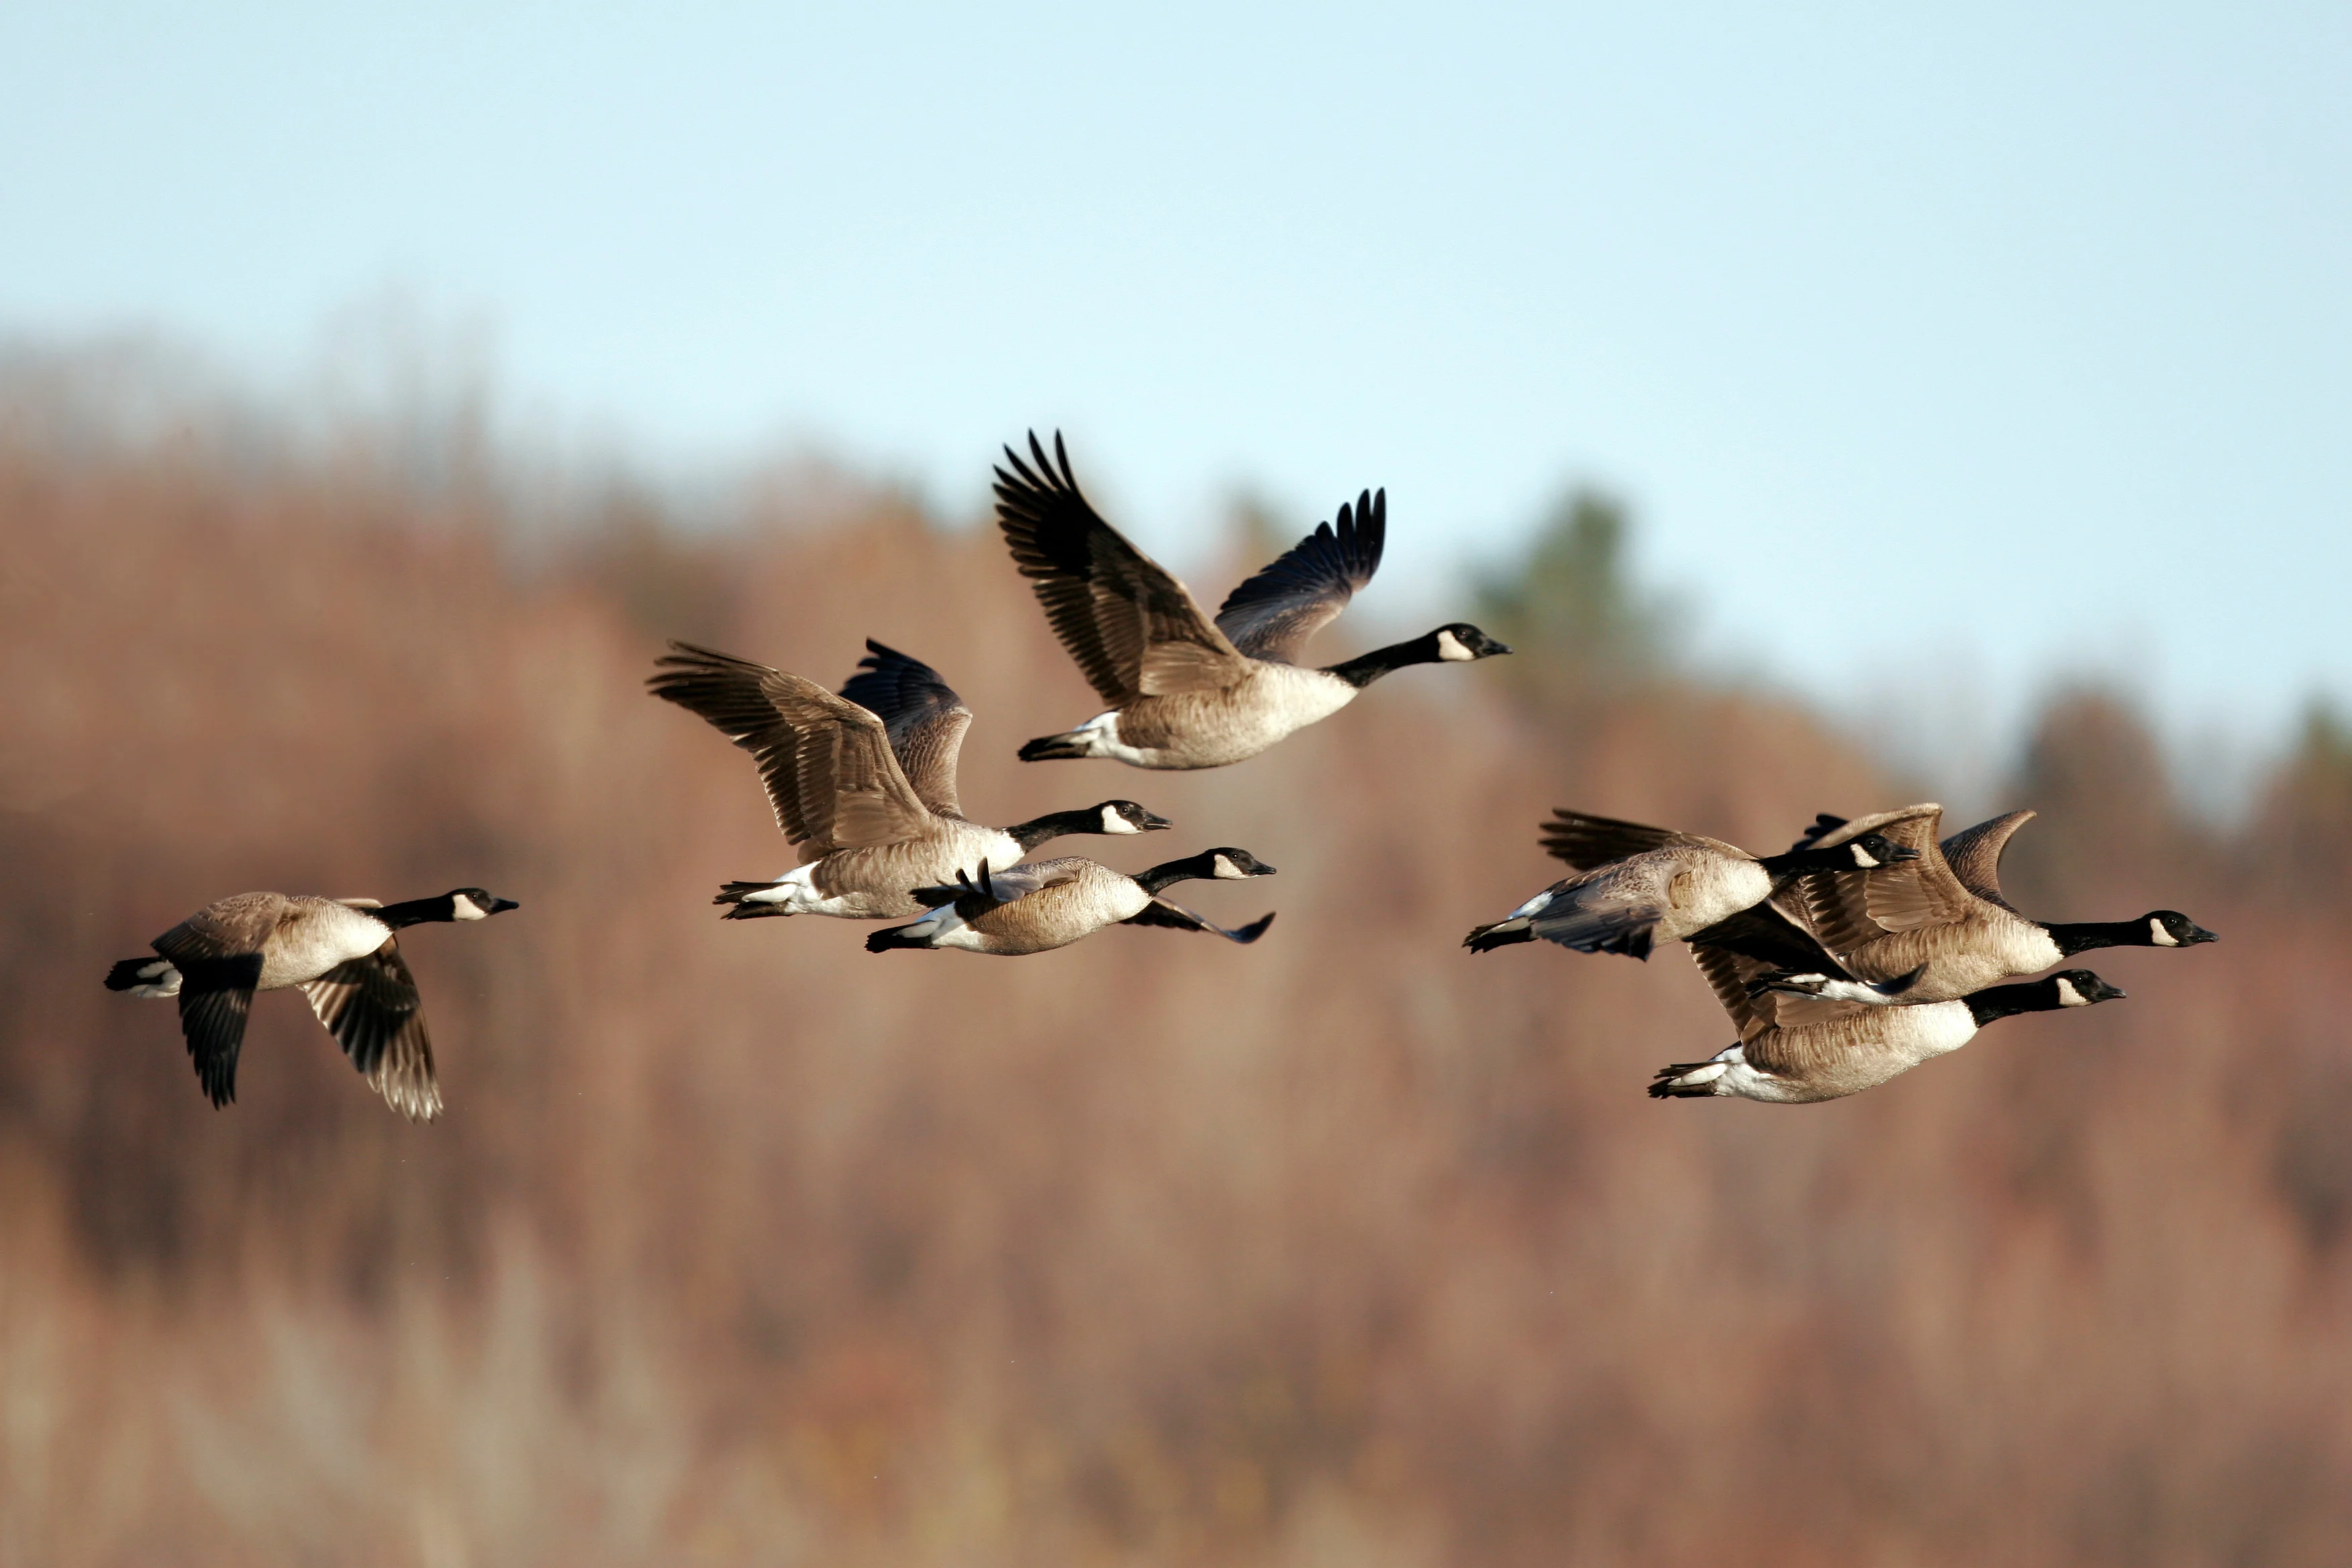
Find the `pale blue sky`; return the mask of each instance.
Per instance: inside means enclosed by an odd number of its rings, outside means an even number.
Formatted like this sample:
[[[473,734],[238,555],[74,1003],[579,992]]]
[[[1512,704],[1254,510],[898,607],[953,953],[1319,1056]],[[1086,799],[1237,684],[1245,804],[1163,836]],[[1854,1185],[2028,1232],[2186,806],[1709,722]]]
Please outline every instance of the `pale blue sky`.
[[[1367,484],[1391,490],[1391,560],[1367,608],[1425,611],[1451,563],[1505,548],[1569,478],[1603,480],[1641,509],[1644,569],[1701,606],[1713,648],[1865,710],[1907,691],[1931,714],[1948,675],[2003,710],[2059,670],[2104,671],[2147,690],[2179,728],[2275,726],[2313,689],[2352,690],[2352,8],[2339,4],[1261,7],[633,5],[19,4],[0,10],[0,331],[47,342],[141,325],[190,337],[257,381],[292,384],[336,313],[396,289],[448,321],[486,322],[501,386],[555,424],[618,431],[640,459],[674,473],[723,472],[809,442],[974,511],[994,447],[1031,424],[1065,426],[1089,486],[1152,547],[1187,563],[1240,485],[1310,521]]]

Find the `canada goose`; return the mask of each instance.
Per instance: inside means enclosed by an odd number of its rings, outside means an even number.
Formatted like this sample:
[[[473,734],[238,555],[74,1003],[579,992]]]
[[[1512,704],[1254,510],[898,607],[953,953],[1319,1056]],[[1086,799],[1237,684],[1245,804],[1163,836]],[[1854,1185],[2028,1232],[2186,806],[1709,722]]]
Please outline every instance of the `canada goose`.
[[[189,917],[150,944],[161,957],[120,960],[106,977],[107,988],[143,998],[177,997],[184,1035],[201,1085],[217,1109],[234,1100],[236,1063],[255,993],[299,986],[354,1066],[390,1106],[414,1120],[432,1120],[443,1109],[419,994],[394,933],[418,923],[479,920],[520,906],[475,887],[397,904],[254,891],[219,900]]]
[[[2215,935],[2173,910],[2155,910],[2136,920],[2109,922],[2042,922],[2021,914],[2000,894],[1997,867],[2010,837],[2036,814],[2022,810],[1996,817],[1937,843],[1941,807],[1930,802],[1847,822],[1824,813],[1799,844],[1828,848],[1868,833],[1917,851],[1900,863],[1874,868],[1811,870],[1792,887],[1813,933],[1848,973],[1846,978],[1809,970],[1768,975],[1774,987],[1866,1005],[1940,1003],[1976,994],[2008,978],[2038,973],[2085,951],[2119,946],[2185,947],[2216,941]],[[1898,996],[1886,996],[1876,984],[1916,972],[1918,977]]]
[[[1229,594],[1213,624],[1182,584],[1098,516],[1076,486],[1059,434],[1051,462],[1033,431],[1028,440],[1035,468],[1007,447],[1011,470],[996,468],[999,521],[1020,572],[1030,578],[1054,630],[1110,710],[1067,733],[1032,740],[1020,750],[1022,760],[1105,757],[1151,769],[1200,769],[1238,763],[1341,709],[1379,677],[1411,664],[1474,660],[1512,651],[1474,626],[1458,623],[1321,669],[1293,662],[1310,636],[1340,614],[1355,593],[1369,584],[1381,560],[1385,525],[1384,492],[1366,495]]]
[[[1237,847],[1219,847],[1128,876],[1084,858],[1062,858],[992,872],[983,865],[979,878],[961,877],[959,887],[925,889],[919,896],[936,905],[919,921],[870,933],[866,945],[877,953],[895,948],[949,948],[997,955],[1024,955],[1063,947],[1116,922],[1209,931],[1241,944],[1255,942],[1272,923],[1272,912],[1236,931],[1223,929],[1160,897],[1164,888],[1186,879],[1237,879],[1275,874],[1275,868]]]
[[[1875,1087],[1929,1058],[1964,1046],[1986,1023],[2016,1014],[2095,1005],[2126,994],[2088,970],[2068,970],[2038,981],[1997,986],[1960,998],[1917,1005],[1877,1006],[1790,997],[1756,987],[1768,969],[1761,962],[1723,947],[1695,947],[1693,955],[1740,1033],[1740,1041],[1704,1062],[1674,1064],[1657,1071],[1648,1091],[1654,1098],[1724,1096],[1781,1103],[1810,1102],[1839,1098]],[[1791,1017],[1790,1003],[1802,1011]]]
[[[972,714],[929,666],[869,639],[867,655],[839,697],[800,677],[692,645],[676,642],[647,685],[654,694],[703,717],[756,760],[778,824],[789,842],[800,845],[803,864],[772,880],[728,882],[713,901],[729,905],[726,920],[811,913],[850,919],[903,918],[924,912],[910,889],[947,882],[986,861],[1009,866],[1051,837],[1071,834],[1125,835],[1166,829],[1171,824],[1131,801],[1113,800],[999,828],[971,823],[961,814],[956,787],[958,754]]]
[[[1833,848],[1802,848],[1760,859],[1732,845],[1704,837],[1562,809],[1545,826],[1541,841],[1549,853],[1580,869],[1534,896],[1499,921],[1474,928],[1464,943],[1475,952],[1540,938],[1578,951],[1616,952],[1645,960],[1656,942],[1699,942],[1713,928],[1772,899],[1783,882],[1801,872],[1826,868],[1865,868],[1917,854],[1874,834],[1864,833]]]

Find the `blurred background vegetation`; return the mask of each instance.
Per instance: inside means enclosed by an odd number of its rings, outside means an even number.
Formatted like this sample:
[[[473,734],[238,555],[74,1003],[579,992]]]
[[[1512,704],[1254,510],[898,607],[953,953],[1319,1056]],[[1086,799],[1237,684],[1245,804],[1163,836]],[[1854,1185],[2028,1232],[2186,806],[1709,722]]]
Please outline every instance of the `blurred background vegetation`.
[[[272,417],[167,395],[81,397],[90,367],[12,381],[0,427],[0,1561],[9,1563],[1621,1564],[2335,1563],[2352,1531],[2352,1070],[2341,1022],[2351,1001],[2352,732],[2321,708],[2240,821],[2187,811],[2142,714],[2113,690],[2061,688],[2023,737],[1994,809],[2037,807],[2011,859],[2012,896],[2047,918],[2116,918],[2172,905],[2223,933],[2214,948],[2101,955],[2127,1005],[2017,1023],[1877,1092],[1802,1110],[1649,1102],[1650,1069],[1725,1044],[1727,1026],[1688,963],[1462,952],[1461,934],[1552,879],[1534,829],[1563,803],[1779,847],[1810,819],[1934,795],[1801,706],[1679,659],[1680,612],[1631,570],[1625,507],[1581,491],[1465,608],[1521,653],[1472,672],[1411,672],[1257,761],[1203,775],[1017,764],[1016,743],[1093,710],[992,532],[822,465],[782,468],[691,529],[656,488],[539,482],[471,416],[296,440]],[[717,921],[712,886],[788,865],[744,758],[640,688],[664,637],[686,636],[837,683],[870,634],[936,663],[975,707],[963,797],[990,821],[1130,794],[1180,826],[1106,859],[1237,842],[1282,867],[1277,880],[1201,894],[1216,917],[1282,916],[1255,949],[1126,930],[1022,963],[863,952],[861,923]],[[474,882],[522,901],[516,916],[408,943],[432,1013],[450,1112],[428,1128],[387,1115],[289,996],[259,1003],[232,1110],[201,1102],[168,1008],[106,994],[103,970],[205,900],[255,886],[398,898]],[[1212,601],[1289,532],[1244,510]],[[1378,589],[1333,640],[1370,640]]]

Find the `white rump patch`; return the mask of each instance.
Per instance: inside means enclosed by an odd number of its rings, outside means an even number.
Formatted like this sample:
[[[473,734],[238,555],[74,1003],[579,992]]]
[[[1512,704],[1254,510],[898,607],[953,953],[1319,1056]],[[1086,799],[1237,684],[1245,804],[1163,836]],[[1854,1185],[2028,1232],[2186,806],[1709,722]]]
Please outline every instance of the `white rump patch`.
[[[1438,657],[1442,661],[1474,661],[1477,656],[1449,629],[1441,629],[1436,635]]]
[[[169,961],[159,958],[141,967],[136,973],[142,983],[131,988],[131,994],[141,999],[163,999],[176,996],[182,989],[183,976]]]
[[[2159,919],[2151,917],[2149,921],[2152,945],[2177,947],[2179,943]]]
[[[1101,806],[1102,832],[1107,835],[1132,835],[1142,831],[1110,805]]]
[[[2069,978],[2059,976],[2055,983],[2061,1006],[2079,1006],[2091,1005],[2089,1000],[2081,994]]]
[[[1680,1076],[1672,1081],[1675,1087],[1693,1087],[1712,1082],[1725,1074],[1731,1064],[1720,1061],[1711,1061]]]

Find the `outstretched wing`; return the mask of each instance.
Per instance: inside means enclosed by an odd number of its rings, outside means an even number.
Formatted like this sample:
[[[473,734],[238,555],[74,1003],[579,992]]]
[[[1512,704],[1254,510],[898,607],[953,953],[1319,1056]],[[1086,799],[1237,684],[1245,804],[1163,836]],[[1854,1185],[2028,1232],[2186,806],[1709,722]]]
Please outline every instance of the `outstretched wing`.
[[[388,939],[374,953],[347,962],[300,986],[320,1021],[356,1068],[392,1108],[413,1120],[432,1121],[442,1109],[429,1038],[417,988],[394,938]]]
[[[1181,583],[1135,547],[1095,512],[1076,484],[1059,433],[1051,461],[1034,432],[1028,437],[1034,468],[1007,447],[1009,467],[995,469],[999,522],[1020,572],[1030,579],[1055,634],[1104,700],[1120,706],[1139,696],[1223,689],[1246,673],[1243,655],[1202,612]]]
[[[867,656],[839,694],[845,700],[868,710],[882,721],[891,746],[914,794],[935,813],[961,816],[957,781],[959,751],[973,716],[958,694],[927,664],[867,638]]]
[[[1941,806],[1928,803],[1853,819],[1818,835],[1816,847],[1835,847],[1868,832],[1876,832],[1899,846],[1917,851],[1917,858],[1868,870],[1809,872],[1799,879],[1810,925],[1824,947],[1842,957],[1890,932],[1952,922],[1964,917],[1971,903],[1970,896],[1951,871],[1936,843]]]
[[[1385,534],[1385,491],[1361,493],[1353,509],[1342,503],[1334,522],[1325,522],[1286,553],[1235,588],[1220,606],[1215,625],[1244,655],[1263,659],[1290,663],[1309,637],[1340,615],[1356,592],[1369,584],[1381,562]]]
[[[202,1088],[216,1109],[234,1101],[236,1071],[243,1037],[262,965],[261,955],[257,953],[186,963],[174,959],[184,979],[177,1001],[184,1040]]]
[[[804,859],[841,847],[869,847],[909,841],[925,832],[935,818],[909,784],[892,750],[885,726],[873,713],[803,678],[688,644],[675,643],[647,684],[654,694],[698,713],[756,759],[780,827],[791,842],[804,843]]]
[[[1249,944],[1257,940],[1272,923],[1276,914],[1271,912],[1235,931],[1223,928],[1172,902],[1155,897],[1147,908],[1119,923],[1212,932],[1239,944]]]
[[[1810,933],[1769,901],[1729,917],[1686,938],[1691,946],[1718,946],[1769,967],[1801,973],[1818,973],[1837,980],[1853,978]]]
[[[263,968],[262,947],[289,902],[282,894],[261,892],[237,895],[215,901],[155,939],[151,945],[182,973],[177,1001],[184,1037],[200,1083],[213,1104],[217,1108],[234,1101],[236,1070],[254,994]]]
[[[1979,824],[1943,840],[1940,849],[1955,878],[1976,897],[2016,913],[2001,893],[1998,867],[2011,835],[2038,814],[2028,809],[2009,813]]]
[[[1540,841],[1547,853],[1580,870],[1589,870],[1650,850],[1675,846],[1709,847],[1741,856],[1746,852],[1703,837],[1558,807],[1542,829]]]
[[[1771,1066],[1754,1047],[1768,1034],[1780,1040],[1777,1031],[1852,1018],[1864,1011],[1864,1005],[1758,989],[1750,991],[1778,966],[1725,946],[1693,946],[1695,961],[1738,1031],[1752,1065]]]

